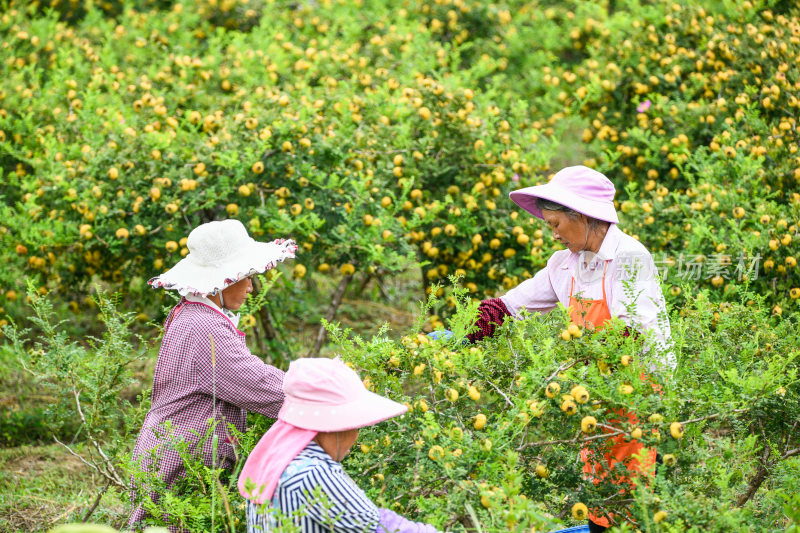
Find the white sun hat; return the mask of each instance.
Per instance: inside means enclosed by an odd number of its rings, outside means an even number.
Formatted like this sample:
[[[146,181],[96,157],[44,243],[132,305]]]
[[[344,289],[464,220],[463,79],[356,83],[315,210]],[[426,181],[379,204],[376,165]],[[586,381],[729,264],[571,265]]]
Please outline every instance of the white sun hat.
[[[286,259],[293,259],[298,247],[292,239],[278,239],[272,242],[258,242],[249,236],[244,226],[239,220],[229,219],[206,223],[199,226],[190,233],[187,240],[188,255],[166,272],[149,280],[151,287],[176,290],[183,296],[190,294],[203,296],[215,294],[219,291],[251,275],[269,270]]]

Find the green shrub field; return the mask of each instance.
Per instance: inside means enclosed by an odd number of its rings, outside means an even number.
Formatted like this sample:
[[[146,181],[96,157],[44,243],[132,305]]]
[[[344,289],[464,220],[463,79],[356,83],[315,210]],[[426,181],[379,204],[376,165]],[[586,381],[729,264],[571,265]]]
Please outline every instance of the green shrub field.
[[[239,218],[258,241],[290,236],[301,246],[296,259],[260,278],[241,320],[254,353],[284,369],[292,358],[310,354],[338,355],[355,367],[370,389],[410,405],[409,414],[363,431],[344,467],[378,504],[448,531],[549,531],[584,523],[581,509],[598,507],[627,516],[619,531],[800,531],[800,341],[798,337],[800,186],[797,111],[800,107],[800,9],[787,0],[698,1],[402,0],[8,1],[0,14],[0,260],[0,400],[5,408],[0,419],[0,531],[41,531],[84,519],[122,529],[128,510],[131,450],[147,407],[161,324],[175,297],[145,284],[186,255],[186,236],[200,222]],[[620,228],[653,252],[670,315],[678,369],[654,373],[664,389],[659,395],[638,376],[652,370],[641,338],[624,337],[619,326],[578,336],[562,335],[570,320],[562,310],[505,324],[493,339],[463,345],[480,298],[499,296],[538,271],[560,246],[547,227],[509,201],[508,191],[546,182],[560,167],[582,163],[606,174],[616,184]],[[652,480],[621,494],[614,485],[583,480],[578,454],[583,446],[600,449],[620,407],[636,412],[641,424],[616,430],[637,434],[663,458]],[[170,514],[191,531],[243,531],[243,502],[231,477],[199,465],[187,492],[163,500]],[[251,431],[239,437],[244,458],[270,422],[253,414]],[[456,332],[452,341],[433,341],[424,334],[443,326]]]

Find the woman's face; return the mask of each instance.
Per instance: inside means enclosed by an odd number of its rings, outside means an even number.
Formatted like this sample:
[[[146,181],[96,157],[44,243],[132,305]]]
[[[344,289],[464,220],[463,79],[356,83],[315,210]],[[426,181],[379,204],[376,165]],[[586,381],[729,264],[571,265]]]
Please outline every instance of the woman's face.
[[[319,432],[315,440],[331,458],[340,463],[349,453],[356,442],[359,432],[358,428],[345,431],[337,432]]]
[[[253,285],[249,276],[232,285],[224,289],[222,292],[224,303],[224,307],[232,311],[238,310],[243,304],[253,289]]]
[[[359,429],[353,429],[339,433],[339,441],[338,452],[341,456],[335,459],[338,461],[342,461],[347,456],[357,440],[359,433]]]
[[[585,217],[572,218],[563,211],[542,210],[543,217],[553,232],[553,238],[559,241],[567,247],[571,252],[576,253],[582,251],[587,241],[586,226],[586,222]]]

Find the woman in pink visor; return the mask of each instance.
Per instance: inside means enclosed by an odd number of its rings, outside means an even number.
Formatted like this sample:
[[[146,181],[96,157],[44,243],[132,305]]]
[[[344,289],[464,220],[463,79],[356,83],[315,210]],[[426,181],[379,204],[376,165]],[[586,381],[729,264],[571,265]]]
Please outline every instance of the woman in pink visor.
[[[551,228],[554,238],[562,243],[566,249],[555,252],[542,270],[501,297],[482,301],[479,308],[478,330],[468,336],[472,342],[494,334],[497,325],[502,324],[506,317],[517,317],[521,312],[542,313],[551,311],[560,303],[569,309],[572,322],[582,327],[601,328],[609,319],[618,318],[625,322],[633,333],[650,335],[647,366],[652,370],[672,370],[676,364],[670,346],[670,326],[657,272],[651,254],[640,242],[624,233],[616,225],[619,221],[614,205],[615,187],[605,175],[584,166],[562,168],[547,184],[525,188],[510,193],[510,198],[523,209],[546,222]],[[616,437],[604,462],[611,466],[622,461],[632,474],[652,465],[656,458],[655,450],[648,450],[645,466],[633,459],[642,449],[641,443]],[[596,480],[603,477],[601,465],[584,450],[582,457],[586,475]],[[600,531],[612,525],[608,517],[590,514],[590,531]],[[633,417],[633,413],[621,413],[622,416]]]
[[[359,429],[405,413],[407,408],[403,405],[368,391],[356,373],[338,359],[307,358],[293,361],[284,377],[283,386],[285,398],[276,422],[264,435],[248,457],[238,480],[239,491],[247,501],[247,532],[254,533],[283,531],[289,521],[303,533],[437,533],[436,529],[428,524],[412,522],[387,509],[378,508],[344,471],[340,463],[347,455],[356,441]]]

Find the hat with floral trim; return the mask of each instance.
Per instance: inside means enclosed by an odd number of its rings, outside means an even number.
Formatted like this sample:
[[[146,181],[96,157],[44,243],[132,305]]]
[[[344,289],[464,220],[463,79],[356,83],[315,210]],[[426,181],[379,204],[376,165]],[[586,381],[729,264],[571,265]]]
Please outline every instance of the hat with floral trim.
[[[253,274],[265,272],[286,259],[293,259],[298,248],[293,240],[280,239],[270,242],[258,242],[249,236],[244,226],[239,220],[230,219],[206,223],[199,226],[190,233],[187,240],[188,255],[166,272],[149,280],[151,287],[177,290],[183,297],[188,294],[203,295],[215,294],[219,291]]]

